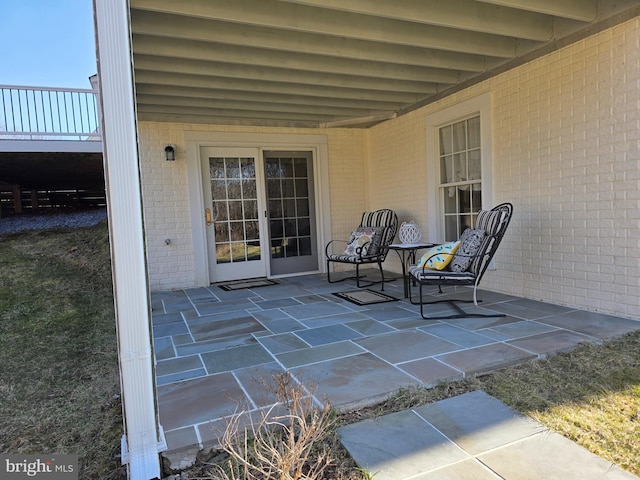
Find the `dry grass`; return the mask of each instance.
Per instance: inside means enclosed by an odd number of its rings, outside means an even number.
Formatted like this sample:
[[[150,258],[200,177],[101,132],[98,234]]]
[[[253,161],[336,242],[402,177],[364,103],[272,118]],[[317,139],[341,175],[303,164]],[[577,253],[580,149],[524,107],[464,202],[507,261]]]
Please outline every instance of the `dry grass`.
[[[640,331],[597,345],[583,345],[570,352],[558,354],[546,360],[531,362],[479,377],[443,384],[431,389],[417,388],[401,389],[394,397],[379,405],[344,415],[340,422],[349,423],[430,403],[474,390],[481,389],[504,402],[523,414],[528,415],[587,449],[636,475],[640,475]]]
[[[640,476],[640,331],[600,345],[584,345],[569,353],[557,355],[547,360],[528,364],[492,375],[480,380],[480,387],[517,409],[602,457],[635,474]]]
[[[93,228],[22,233],[5,237],[0,241],[0,362],[2,369],[0,384],[0,452],[16,454],[66,453],[80,455],[80,477],[112,479],[124,477],[118,458],[122,425],[117,357],[107,229],[105,224]]]

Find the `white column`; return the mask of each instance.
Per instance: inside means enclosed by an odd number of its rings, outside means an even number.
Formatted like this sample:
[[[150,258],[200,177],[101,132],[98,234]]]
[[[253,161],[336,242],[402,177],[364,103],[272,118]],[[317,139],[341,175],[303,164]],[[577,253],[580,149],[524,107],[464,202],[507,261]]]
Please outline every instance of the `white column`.
[[[162,437],[157,417],[150,326],[149,290],[145,255],[139,165],[128,4],[127,0],[94,0],[98,65],[100,85],[102,117],[103,147],[108,206],[112,264],[124,418],[123,461],[128,464],[128,478],[145,480],[160,477],[159,445]]]

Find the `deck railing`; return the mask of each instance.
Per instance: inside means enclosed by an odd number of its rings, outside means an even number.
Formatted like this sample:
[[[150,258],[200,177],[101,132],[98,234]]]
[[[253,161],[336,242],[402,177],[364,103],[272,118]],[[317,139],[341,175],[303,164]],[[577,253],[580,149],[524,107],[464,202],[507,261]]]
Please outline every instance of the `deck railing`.
[[[99,123],[97,91],[89,89],[66,89],[58,88],[14,86],[0,85],[0,139],[33,140],[74,140],[101,141]]]

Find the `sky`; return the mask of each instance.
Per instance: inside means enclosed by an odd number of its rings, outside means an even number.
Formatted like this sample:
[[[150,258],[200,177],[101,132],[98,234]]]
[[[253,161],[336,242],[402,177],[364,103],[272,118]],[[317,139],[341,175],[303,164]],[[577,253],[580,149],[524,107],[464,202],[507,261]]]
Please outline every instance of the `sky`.
[[[91,88],[89,77],[97,73],[93,19],[92,0],[0,0],[0,85],[44,87]]]

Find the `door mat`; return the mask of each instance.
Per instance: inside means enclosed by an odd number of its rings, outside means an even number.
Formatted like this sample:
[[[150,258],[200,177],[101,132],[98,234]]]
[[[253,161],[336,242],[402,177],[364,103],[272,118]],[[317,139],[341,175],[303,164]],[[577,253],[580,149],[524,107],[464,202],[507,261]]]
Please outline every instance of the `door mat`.
[[[350,302],[360,306],[374,304],[389,302],[398,301],[399,299],[386,294],[368,289],[360,290],[333,293],[336,297],[342,298]]]
[[[226,291],[231,291],[243,289],[247,289],[260,287],[273,285],[277,285],[279,283],[273,280],[265,279],[254,279],[250,280],[245,280],[237,282],[232,282],[218,285],[218,287]]]

